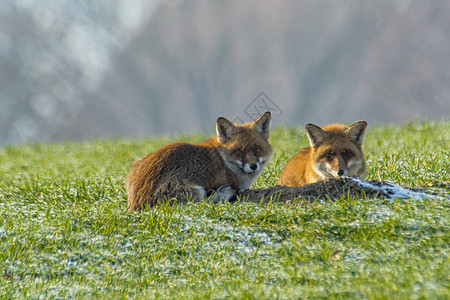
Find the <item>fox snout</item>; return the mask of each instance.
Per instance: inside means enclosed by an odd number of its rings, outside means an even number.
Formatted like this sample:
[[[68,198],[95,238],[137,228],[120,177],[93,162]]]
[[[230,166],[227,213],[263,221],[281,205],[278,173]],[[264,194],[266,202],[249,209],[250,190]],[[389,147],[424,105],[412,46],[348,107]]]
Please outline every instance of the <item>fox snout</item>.
[[[337,156],[332,159],[319,162],[319,171],[322,170],[322,178],[331,177],[338,178],[344,176],[357,176],[361,174],[364,170],[363,165],[363,159],[352,159],[347,161],[342,157]]]
[[[242,168],[246,173],[250,173],[257,172],[260,170],[261,166],[259,162],[255,162],[253,163],[244,163]]]
[[[336,169],[331,168],[331,171],[329,172],[332,176],[333,177],[338,178],[336,177],[348,176],[348,168],[343,166]]]
[[[253,155],[244,155],[244,156],[237,160],[236,162],[240,169],[244,172],[248,174],[251,174],[257,172],[261,170],[261,164],[257,157]]]
[[[346,176],[348,175],[348,165],[346,161],[342,158],[340,157],[336,159],[338,160],[338,167],[336,173],[337,177]]]
[[[347,162],[341,155],[337,155],[327,154],[318,162],[317,169],[322,178],[332,177],[337,178],[343,176],[349,176],[349,167]]]
[[[230,160],[240,169],[240,171],[246,174],[256,174],[260,172],[264,166],[265,158],[258,156],[262,151],[258,147],[253,150],[234,150],[230,156],[234,159]]]

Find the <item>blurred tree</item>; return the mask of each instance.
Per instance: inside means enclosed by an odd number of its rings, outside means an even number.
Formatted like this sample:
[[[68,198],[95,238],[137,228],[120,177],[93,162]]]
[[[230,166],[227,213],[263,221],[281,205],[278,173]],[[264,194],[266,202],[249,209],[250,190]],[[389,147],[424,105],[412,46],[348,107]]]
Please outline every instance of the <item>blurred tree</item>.
[[[80,139],[114,135],[139,136],[213,129],[216,118],[220,116],[248,121],[245,112],[262,91],[283,111],[283,115],[274,117],[274,124],[303,125],[307,123],[352,122],[362,119],[372,122],[403,122],[413,119],[441,119],[450,116],[450,67],[450,28],[447,17],[450,13],[450,2],[440,1],[415,2],[382,0],[369,2],[339,1],[310,1],[230,0],[226,1],[192,0],[165,1],[137,0],[132,2],[124,0],[75,1],[61,0],[30,1],[14,0],[0,6],[0,129],[0,144],[40,140]]]

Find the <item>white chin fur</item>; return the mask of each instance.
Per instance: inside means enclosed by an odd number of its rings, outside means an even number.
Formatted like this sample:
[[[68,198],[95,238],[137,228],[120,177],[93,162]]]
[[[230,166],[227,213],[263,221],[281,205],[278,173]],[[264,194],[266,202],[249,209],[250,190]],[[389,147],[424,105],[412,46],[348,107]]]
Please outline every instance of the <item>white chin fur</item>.
[[[248,189],[259,174],[262,170],[266,161],[267,161],[268,157],[266,158],[261,157],[257,160],[259,160],[258,166],[256,170],[252,170],[249,165],[250,164],[243,165],[241,160],[237,160],[233,161],[229,161],[224,153],[219,152],[222,157],[224,161],[226,166],[234,173],[239,177],[240,184],[237,188],[242,191]]]
[[[323,163],[321,167],[317,168],[316,166],[313,166],[313,168],[320,177],[322,180],[328,178],[338,178],[343,177],[337,174],[339,170],[333,170],[330,164],[326,163]],[[343,176],[349,176],[348,175],[348,170],[345,170]]]

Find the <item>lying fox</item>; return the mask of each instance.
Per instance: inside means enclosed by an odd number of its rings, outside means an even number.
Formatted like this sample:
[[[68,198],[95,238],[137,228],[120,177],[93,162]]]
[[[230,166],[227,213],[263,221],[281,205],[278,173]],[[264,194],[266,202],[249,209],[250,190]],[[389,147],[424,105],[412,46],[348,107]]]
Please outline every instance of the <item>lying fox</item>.
[[[217,136],[200,144],[178,143],[169,144],[149,155],[134,162],[126,181],[128,200],[127,206],[129,211],[138,211],[144,206],[158,206],[158,200],[176,198],[178,202],[186,202],[189,198],[200,200],[209,197],[214,203],[230,200],[238,192],[248,189],[252,183],[260,174],[270,157],[272,149],[268,141],[271,118],[270,112],[266,112],[253,122],[240,125],[233,123],[222,117],[218,118],[216,124]]]
[[[359,121],[350,126],[339,124],[333,124],[325,126],[322,128],[312,124],[307,124],[305,127],[310,146],[298,152],[286,165],[278,181],[278,185],[283,185],[295,187],[304,185],[328,178],[344,176],[353,176],[364,177],[366,168],[362,147],[363,138],[367,125],[367,121]]]

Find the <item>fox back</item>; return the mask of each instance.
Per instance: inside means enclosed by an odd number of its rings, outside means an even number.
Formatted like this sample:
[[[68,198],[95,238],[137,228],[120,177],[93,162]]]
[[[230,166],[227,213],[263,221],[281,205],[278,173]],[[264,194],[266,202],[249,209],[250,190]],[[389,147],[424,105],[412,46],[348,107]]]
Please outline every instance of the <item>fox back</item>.
[[[297,187],[328,178],[336,178],[342,176],[364,177],[366,168],[362,147],[363,138],[367,125],[366,121],[359,121],[350,126],[339,124],[333,124],[325,126],[322,128],[312,124],[307,124],[305,127],[310,146],[299,151],[288,163],[285,167],[279,179],[278,184]]]
[[[235,124],[222,117],[217,119],[216,128],[217,136],[200,144],[175,143],[164,146],[148,156],[134,162],[126,181],[129,211],[139,211],[144,205],[157,206],[159,200],[168,199],[174,199],[178,202],[186,202],[190,199],[195,200],[200,200],[210,196],[213,202],[230,200],[238,192],[249,188],[254,180],[258,177],[269,158],[272,150],[268,141],[271,116],[270,112],[266,112],[253,122],[242,125]]]

